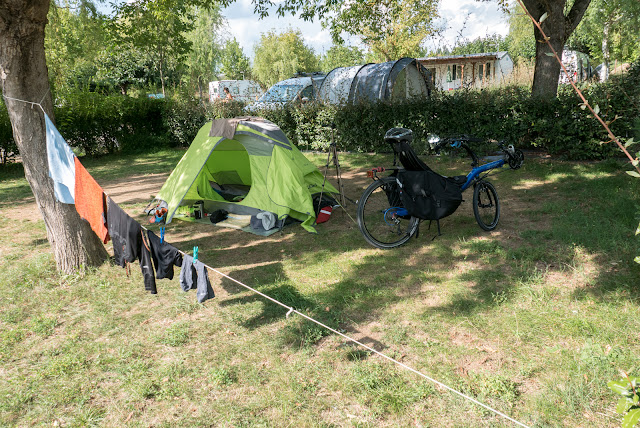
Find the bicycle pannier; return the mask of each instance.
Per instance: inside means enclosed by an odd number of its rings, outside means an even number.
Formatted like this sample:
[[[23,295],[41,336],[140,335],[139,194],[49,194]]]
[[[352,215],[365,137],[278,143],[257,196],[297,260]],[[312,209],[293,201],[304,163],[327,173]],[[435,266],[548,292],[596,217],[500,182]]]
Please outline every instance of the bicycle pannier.
[[[417,217],[424,220],[438,220],[452,214],[458,207],[462,201],[462,192],[460,187],[454,180],[442,176],[432,171],[400,171],[397,176],[397,181],[400,188],[400,195],[403,204],[411,216]]]

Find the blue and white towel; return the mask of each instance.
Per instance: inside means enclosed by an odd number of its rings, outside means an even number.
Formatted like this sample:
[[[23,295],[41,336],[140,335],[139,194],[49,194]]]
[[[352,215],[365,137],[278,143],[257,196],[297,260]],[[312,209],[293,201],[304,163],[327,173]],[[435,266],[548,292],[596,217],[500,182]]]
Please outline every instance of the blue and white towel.
[[[74,154],[71,148],[67,143],[53,124],[49,117],[45,113],[46,131],[46,139],[47,155],[49,167],[49,175],[52,179],[54,183],[54,192],[56,199],[60,202],[68,204],[74,204],[75,200],[75,171]]]

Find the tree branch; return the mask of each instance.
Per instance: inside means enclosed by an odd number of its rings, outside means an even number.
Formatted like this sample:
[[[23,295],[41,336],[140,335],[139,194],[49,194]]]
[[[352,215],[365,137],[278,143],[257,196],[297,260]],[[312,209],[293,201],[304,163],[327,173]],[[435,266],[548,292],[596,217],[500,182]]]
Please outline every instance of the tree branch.
[[[582,19],[583,16],[591,2],[591,0],[576,0],[568,14],[566,18],[565,35],[570,35],[575,29]]]

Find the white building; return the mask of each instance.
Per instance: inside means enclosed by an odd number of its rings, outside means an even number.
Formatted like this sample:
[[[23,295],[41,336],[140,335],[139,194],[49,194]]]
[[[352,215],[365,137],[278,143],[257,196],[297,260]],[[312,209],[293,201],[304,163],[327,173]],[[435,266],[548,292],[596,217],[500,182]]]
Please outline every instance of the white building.
[[[431,72],[433,82],[435,87],[444,90],[452,90],[462,88],[479,88],[492,84],[500,84],[513,72],[513,62],[506,50],[499,52],[423,58],[417,60]]]

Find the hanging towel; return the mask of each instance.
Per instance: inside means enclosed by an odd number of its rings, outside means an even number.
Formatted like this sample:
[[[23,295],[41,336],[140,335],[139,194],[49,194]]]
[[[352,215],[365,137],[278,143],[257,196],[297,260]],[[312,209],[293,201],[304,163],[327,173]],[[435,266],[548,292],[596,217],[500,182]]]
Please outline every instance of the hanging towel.
[[[45,113],[47,158],[49,167],[49,175],[53,181],[55,198],[60,202],[70,204],[74,204],[75,186],[75,165],[74,160],[75,156],[70,147],[53,124],[49,117]]]
[[[92,229],[105,244],[110,240],[109,236],[106,215],[106,197],[102,189],[76,157],[75,162],[75,203],[76,209],[81,217],[88,221]]]
[[[156,272],[156,278],[161,279],[166,278],[171,280],[174,276],[174,271],[173,266],[182,266],[183,260],[182,256],[178,250],[173,246],[165,241],[161,242],[158,236],[153,233],[152,231],[148,230],[147,233],[150,246],[151,255]]]
[[[192,256],[186,255],[183,258],[183,262],[180,277],[180,284],[183,291],[188,291],[192,289],[197,289],[197,299],[200,304],[207,300],[216,297],[210,283],[207,270],[203,263],[198,260],[194,260]]]

